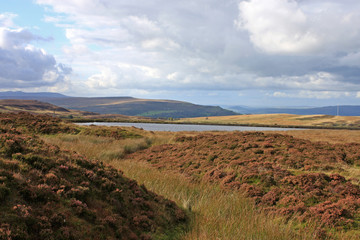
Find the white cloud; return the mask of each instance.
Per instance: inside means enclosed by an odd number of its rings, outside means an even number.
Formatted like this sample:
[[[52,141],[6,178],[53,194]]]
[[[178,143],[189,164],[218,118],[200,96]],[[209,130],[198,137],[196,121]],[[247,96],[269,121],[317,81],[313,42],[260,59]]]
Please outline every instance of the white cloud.
[[[301,76],[289,76],[275,77],[257,78],[255,81],[258,86],[263,86],[264,88],[283,89],[290,89],[288,90],[298,89],[314,91],[355,91],[360,89],[360,85],[356,84],[339,80],[339,77],[329,73],[325,72],[317,72],[319,73],[308,74]]]
[[[169,39],[166,39],[156,38],[154,39],[146,40],[142,42],[142,47],[145,49],[153,50],[156,49],[162,49],[170,51],[172,50],[176,50],[180,48],[179,44],[178,44],[173,41]]]
[[[239,19],[236,26],[249,32],[252,43],[259,49],[272,54],[312,54],[326,51],[333,52],[358,48],[360,44],[357,40],[360,36],[360,15],[357,8],[349,9],[346,3],[337,3],[329,1],[306,1],[284,0],[251,0],[239,2]],[[353,2],[352,5],[359,5]]]
[[[31,88],[45,86],[54,86],[60,83],[64,83],[68,81],[67,76],[71,73],[71,69],[61,64],[57,64],[55,58],[44,50],[31,45],[31,41],[46,40],[41,37],[33,34],[29,30],[15,27],[10,28],[6,27],[0,27],[0,80],[2,88]]]
[[[85,55],[90,53],[90,51],[86,44],[74,44],[70,46],[64,46],[63,49],[64,53],[68,55],[72,55],[77,56]]]
[[[178,72],[174,72],[170,74],[168,74],[166,78],[169,80],[174,81],[178,79],[179,79],[179,73]]]
[[[289,94],[288,93],[280,92],[274,92],[273,95],[275,97],[289,97]]]
[[[11,13],[0,13],[0,27],[11,28],[9,27],[14,27],[15,25],[13,21],[13,19],[18,15]]]
[[[5,49],[17,49],[22,48],[28,43],[31,41],[36,39],[38,37],[34,36],[29,30],[19,28],[14,30],[13,29],[5,28],[0,28],[0,48]]]
[[[104,89],[117,87],[116,86],[117,75],[109,69],[107,68],[108,69],[103,69],[103,71],[99,74],[97,74],[90,76],[87,82],[88,86],[91,88],[96,88],[94,89],[100,88]]]
[[[105,28],[99,29],[95,32],[92,30],[81,29],[71,28],[67,28],[66,31],[66,37],[70,40],[72,44],[99,44],[107,46],[110,46],[119,44],[122,42],[130,39],[130,37],[126,30],[122,29],[112,28]]]
[[[295,1],[279,0],[252,0],[249,2],[244,1],[239,4],[240,16],[238,26],[250,32],[251,39],[255,46],[269,53],[291,53],[289,54],[313,51],[320,44],[317,34],[313,30],[309,28],[309,22],[308,18],[301,9],[300,9]]]
[[[63,47],[66,60],[71,63],[78,76],[77,86],[85,85],[92,91],[98,88],[121,91],[125,89],[152,91],[181,89],[186,90],[225,90],[223,91],[254,89],[272,90],[280,93],[289,90],[318,91],[359,91],[360,83],[356,80],[358,64],[350,64],[358,58],[350,54],[360,52],[360,3],[354,0],[337,1],[333,0],[262,0],[222,1],[218,0],[180,1],[158,0],[154,1],[68,0],[61,1],[49,0],[36,0],[39,4],[48,7],[47,20],[56,24],[64,29],[71,45]],[[342,68],[346,65],[355,69]]]
[[[317,91],[301,90],[303,91],[291,92],[280,92],[278,91],[273,93],[272,96],[276,97],[285,98],[300,98],[319,99],[331,99],[335,98],[336,99],[346,97],[350,97],[354,96],[352,94],[348,92],[330,91]]]

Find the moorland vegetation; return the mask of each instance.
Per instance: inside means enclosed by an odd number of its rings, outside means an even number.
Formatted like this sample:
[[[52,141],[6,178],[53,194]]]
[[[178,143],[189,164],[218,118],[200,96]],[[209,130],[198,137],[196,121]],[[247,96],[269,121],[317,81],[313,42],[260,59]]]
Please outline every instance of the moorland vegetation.
[[[176,235],[176,229],[184,227],[187,219],[186,213],[173,202],[162,197],[148,190],[145,186],[125,177],[122,172],[100,161],[90,160],[78,153],[62,150],[58,146],[46,143],[40,139],[39,134],[51,134],[60,133],[79,134],[82,129],[74,125],[68,125],[59,119],[46,116],[37,116],[27,113],[17,114],[0,114],[0,239],[160,239],[170,239]],[[136,138],[138,135],[122,130],[117,131],[84,131],[83,135],[108,135],[112,138]]]
[[[256,126],[286,127],[308,128],[329,129],[360,129],[360,116],[345,116],[323,115],[306,115],[284,114],[254,114],[252,115],[245,115],[223,116],[202,117],[194,118],[185,118],[178,120],[178,122],[196,124],[214,124],[233,125]]]
[[[111,239],[216,239],[360,239],[360,158],[357,131],[352,131],[352,138],[335,139],[341,131],[330,132],[293,131],[285,134],[252,132],[212,132],[206,133],[184,132],[175,133],[165,132],[150,132],[135,128],[118,127],[78,126],[53,117],[21,113],[17,114],[0,114],[0,159],[1,213],[7,218],[2,218],[0,234],[16,234],[32,240],[41,237],[47,239],[87,238],[95,236]],[[61,224],[49,218],[56,215],[63,216],[60,220]]]
[[[318,235],[331,236],[336,231],[354,233],[359,233],[360,200],[360,155],[358,151],[360,144],[353,143],[345,144],[316,143],[280,134],[267,134],[256,132],[236,132],[221,135],[207,134],[202,134],[195,136],[183,136],[176,139],[177,144],[171,144],[156,146],[134,154],[130,157],[142,161],[147,161],[157,168],[177,171],[196,181],[206,181],[218,183],[224,188],[238,190],[244,193],[253,200],[254,204],[268,212],[288,217],[294,217],[301,224],[312,222],[318,223]]]

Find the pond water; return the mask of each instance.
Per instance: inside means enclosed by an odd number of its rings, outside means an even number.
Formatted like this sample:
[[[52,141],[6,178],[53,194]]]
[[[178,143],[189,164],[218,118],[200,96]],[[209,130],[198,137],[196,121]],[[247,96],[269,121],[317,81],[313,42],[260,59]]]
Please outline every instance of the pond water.
[[[141,128],[148,131],[168,131],[172,132],[187,131],[285,131],[299,129],[297,128],[286,128],[264,127],[259,127],[237,126],[215,125],[207,125],[173,124],[168,124],[146,123],[134,123],[112,122],[92,122],[90,123],[77,123],[80,125],[86,125],[109,126],[120,126]]]

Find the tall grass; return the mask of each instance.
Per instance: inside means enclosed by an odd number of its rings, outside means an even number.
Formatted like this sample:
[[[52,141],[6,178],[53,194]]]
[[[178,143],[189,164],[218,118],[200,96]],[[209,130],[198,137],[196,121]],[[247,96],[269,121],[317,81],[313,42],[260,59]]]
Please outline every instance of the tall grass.
[[[239,192],[222,189],[217,185],[206,183],[192,182],[183,175],[168,171],[160,171],[153,168],[144,162],[136,162],[130,159],[126,160],[114,160],[111,164],[115,167],[124,171],[125,175],[136,180],[140,183],[144,184],[150,190],[175,201],[178,205],[182,206],[190,212],[191,218],[190,229],[182,234],[182,239],[189,240],[198,239],[202,240],[213,239],[270,239],[314,239],[313,233],[302,230],[295,232],[292,227],[292,223],[285,223],[284,219],[277,218],[255,209],[254,204],[242,196]]]
[[[255,209],[253,203],[242,196],[239,192],[221,189],[218,185],[208,183],[196,182],[191,181],[181,174],[168,171],[161,171],[152,167],[146,162],[136,162],[130,159],[124,160],[126,156],[126,151],[135,151],[151,144],[158,144],[170,142],[173,135],[160,136],[154,135],[151,137],[136,139],[114,140],[109,138],[89,136],[84,136],[59,135],[42,137],[46,141],[55,144],[64,149],[75,151],[88,157],[100,160],[106,162],[123,171],[125,175],[145,185],[148,189],[176,202],[179,205],[188,210],[190,217],[190,222],[188,231],[182,233],[182,239],[186,240],[199,239],[270,239],[315,239],[312,231],[304,231],[303,228],[295,232],[292,227],[291,221],[287,223],[282,219],[274,217]]]
[[[44,136],[43,139],[45,142],[49,142],[57,145],[61,148],[80,153],[87,156],[88,158],[93,159],[102,160],[100,161],[108,162],[114,159],[119,159],[123,158],[127,154],[132,153],[142,149],[148,148],[152,144],[154,140],[150,138],[142,138],[130,139],[116,140],[111,138],[94,136],[76,135],[59,134],[59,135],[48,136]]]

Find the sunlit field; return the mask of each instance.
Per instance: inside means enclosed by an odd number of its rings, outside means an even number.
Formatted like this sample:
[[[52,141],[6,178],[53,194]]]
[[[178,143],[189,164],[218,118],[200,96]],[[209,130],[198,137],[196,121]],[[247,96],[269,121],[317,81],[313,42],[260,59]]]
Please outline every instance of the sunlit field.
[[[229,116],[189,118],[185,118],[178,120],[181,122],[195,123],[214,124],[230,124],[259,125],[282,126],[305,126],[317,127],[350,128],[360,128],[360,116],[342,116],[320,115],[303,115],[281,114],[255,114],[253,115],[241,115]]]

